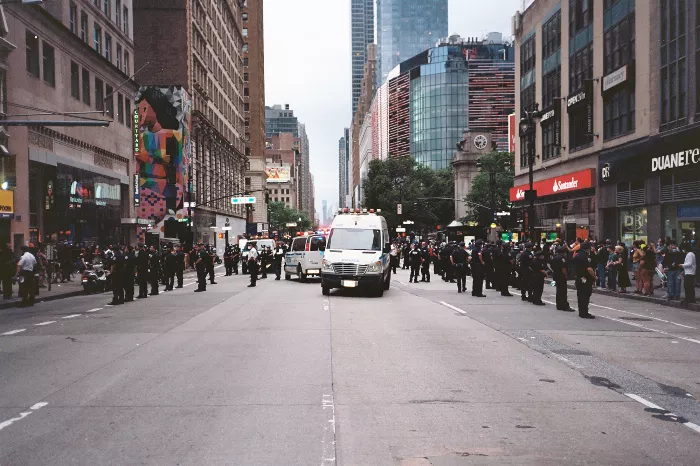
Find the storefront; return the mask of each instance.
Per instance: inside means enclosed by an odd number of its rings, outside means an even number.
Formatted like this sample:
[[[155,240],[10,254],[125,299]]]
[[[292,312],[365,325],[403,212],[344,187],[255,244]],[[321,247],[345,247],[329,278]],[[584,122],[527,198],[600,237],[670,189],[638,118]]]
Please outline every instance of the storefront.
[[[697,240],[700,227],[700,126],[648,139],[602,154],[599,159],[600,187],[598,194],[598,201],[601,212],[602,230],[606,237],[620,239],[629,244],[635,240],[654,241],[659,237],[670,237],[681,243],[685,241]]]
[[[577,238],[592,238],[596,236],[596,228],[595,169],[591,168],[534,182],[533,188],[537,191],[537,199],[535,203],[535,227],[540,233],[540,237],[550,240],[560,237],[571,243]],[[529,184],[525,184],[510,188],[510,201],[518,208],[526,210],[528,206],[525,200],[525,193],[529,188]]]

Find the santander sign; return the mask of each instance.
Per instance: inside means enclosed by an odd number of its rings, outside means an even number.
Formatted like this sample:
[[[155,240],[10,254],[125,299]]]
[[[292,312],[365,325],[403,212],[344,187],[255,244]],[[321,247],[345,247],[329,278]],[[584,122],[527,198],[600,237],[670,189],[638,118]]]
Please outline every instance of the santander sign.
[[[595,187],[595,169],[584,170],[560,176],[538,181],[533,184],[533,188],[537,191],[538,198],[546,196],[565,193]],[[525,197],[525,191],[529,189],[529,185],[525,184],[510,188],[510,201],[522,201]]]

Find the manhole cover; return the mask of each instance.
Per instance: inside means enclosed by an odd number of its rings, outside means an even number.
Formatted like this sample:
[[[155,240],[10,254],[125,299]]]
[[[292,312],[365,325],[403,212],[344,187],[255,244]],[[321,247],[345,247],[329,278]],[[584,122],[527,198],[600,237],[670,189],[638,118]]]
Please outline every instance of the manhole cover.
[[[651,321],[654,319],[639,317],[621,317],[619,318],[623,320],[636,321]]]

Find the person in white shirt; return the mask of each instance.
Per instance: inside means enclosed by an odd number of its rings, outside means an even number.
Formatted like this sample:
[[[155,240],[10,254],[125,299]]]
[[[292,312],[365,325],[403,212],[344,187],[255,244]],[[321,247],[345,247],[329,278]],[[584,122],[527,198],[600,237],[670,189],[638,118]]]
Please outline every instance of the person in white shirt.
[[[690,303],[696,303],[695,294],[695,277],[697,268],[696,257],[691,248],[686,255],[683,265],[684,286],[685,294],[685,302]]]
[[[251,244],[248,254],[247,258],[248,262],[248,271],[250,275],[250,283],[247,287],[255,287],[258,276],[258,253],[254,244]]]
[[[22,280],[20,284],[20,294],[22,298],[21,306],[33,306],[35,294],[34,276],[34,272],[37,262],[35,256],[30,252],[28,246],[22,246],[23,255],[21,257],[17,265],[17,276],[22,277]]]

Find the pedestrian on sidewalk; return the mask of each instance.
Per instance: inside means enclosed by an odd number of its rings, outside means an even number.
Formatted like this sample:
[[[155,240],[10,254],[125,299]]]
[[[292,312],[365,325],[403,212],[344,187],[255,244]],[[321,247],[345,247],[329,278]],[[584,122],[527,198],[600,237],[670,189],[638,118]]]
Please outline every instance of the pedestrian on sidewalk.
[[[639,263],[641,282],[644,296],[653,296],[653,292],[654,288],[653,283],[653,278],[656,267],[656,256],[655,252],[651,246],[645,245],[642,249],[643,255]]]
[[[17,270],[16,274],[19,278],[20,284],[20,294],[22,299],[21,306],[33,306],[35,294],[34,275],[34,270],[36,266],[36,259],[27,246],[22,246],[22,250],[23,254],[20,259],[17,265]]]
[[[692,249],[689,249],[686,255],[683,265],[683,278],[684,282],[685,298],[684,302],[689,303],[696,303],[695,294],[695,278],[697,266],[696,260],[696,256]]]
[[[667,277],[668,286],[666,299],[671,300],[680,300],[680,273],[682,272],[684,260],[682,252],[677,247],[675,240],[670,240],[668,246],[668,250],[665,255],[662,262],[663,270]]]
[[[608,272],[607,266],[610,253],[609,252],[608,247],[611,241],[607,240],[605,245],[600,245],[600,246],[596,254],[596,265],[598,277],[597,281],[597,285],[600,290],[606,290],[606,278],[608,275],[607,270]]]

